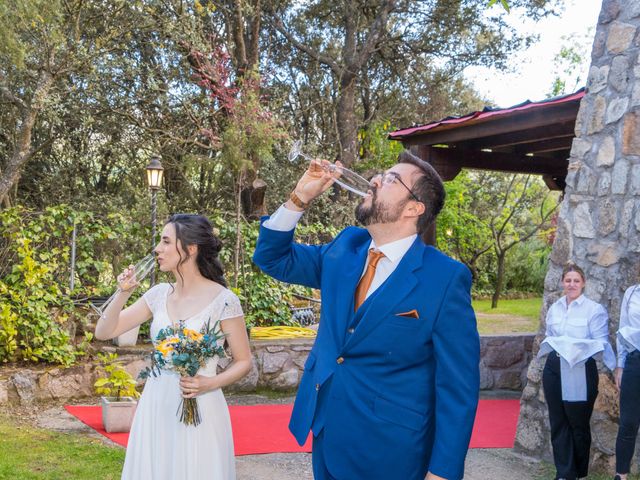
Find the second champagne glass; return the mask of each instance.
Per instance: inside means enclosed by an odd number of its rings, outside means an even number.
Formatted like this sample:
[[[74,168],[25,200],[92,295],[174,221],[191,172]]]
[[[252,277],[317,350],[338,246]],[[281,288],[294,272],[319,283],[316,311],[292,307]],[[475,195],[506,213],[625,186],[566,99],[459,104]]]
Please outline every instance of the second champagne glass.
[[[335,179],[335,183],[336,183],[347,190],[363,197],[365,197],[370,187],[370,182],[355,172],[347,168],[333,164],[321,165],[324,170],[330,173],[339,175]],[[310,161],[314,159],[302,152],[302,142],[298,140],[293,143],[293,144],[288,156],[289,161],[294,162],[299,156]]]
[[[143,281],[155,267],[155,253],[150,253],[134,265],[134,276],[128,281],[125,289],[132,288],[135,284]],[[116,291],[104,302],[98,307],[92,304],[90,304],[94,311],[101,317],[104,315],[104,312],[114,299],[123,289],[118,287]]]

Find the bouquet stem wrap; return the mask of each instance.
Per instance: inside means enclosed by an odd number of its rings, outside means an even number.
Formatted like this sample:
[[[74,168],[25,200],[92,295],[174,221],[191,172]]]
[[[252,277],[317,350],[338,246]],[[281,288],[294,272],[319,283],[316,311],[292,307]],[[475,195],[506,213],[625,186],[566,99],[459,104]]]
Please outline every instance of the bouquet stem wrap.
[[[179,406],[177,414],[181,422],[187,425],[197,426],[201,423],[201,419],[197,401],[197,398],[183,398]]]

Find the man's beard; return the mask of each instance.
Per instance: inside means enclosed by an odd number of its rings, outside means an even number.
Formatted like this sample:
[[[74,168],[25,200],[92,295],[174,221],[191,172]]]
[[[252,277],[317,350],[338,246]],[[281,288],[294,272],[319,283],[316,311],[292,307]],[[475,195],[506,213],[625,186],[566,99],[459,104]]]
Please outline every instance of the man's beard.
[[[355,210],[355,217],[357,222],[364,226],[367,226],[375,224],[383,224],[396,222],[400,217],[406,201],[397,205],[385,205],[377,202],[377,189],[372,191],[371,204],[368,206],[364,207],[365,198],[358,204]]]

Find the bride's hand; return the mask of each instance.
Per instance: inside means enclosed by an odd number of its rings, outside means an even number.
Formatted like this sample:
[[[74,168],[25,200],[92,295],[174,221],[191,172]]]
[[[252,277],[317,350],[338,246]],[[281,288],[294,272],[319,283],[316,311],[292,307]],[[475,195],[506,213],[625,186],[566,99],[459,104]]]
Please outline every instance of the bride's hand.
[[[121,291],[129,292],[135,289],[139,284],[136,278],[134,265],[129,265],[129,267],[127,268],[117,277],[118,287]]]
[[[180,382],[180,386],[183,398],[192,398],[212,390],[215,388],[212,384],[212,379],[215,377],[208,377],[201,375],[197,375],[194,377],[181,377]]]

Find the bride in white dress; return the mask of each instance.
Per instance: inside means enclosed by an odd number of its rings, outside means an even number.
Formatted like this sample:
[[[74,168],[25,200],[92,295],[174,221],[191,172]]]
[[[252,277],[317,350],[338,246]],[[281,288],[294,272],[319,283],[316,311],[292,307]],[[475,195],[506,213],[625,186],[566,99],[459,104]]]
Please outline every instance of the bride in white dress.
[[[235,480],[235,460],[229,412],[221,388],[235,382],[247,374],[251,367],[251,354],[242,310],[237,296],[227,288],[218,254],[221,247],[220,241],[212,232],[212,226],[204,216],[179,214],[171,217],[164,227],[160,242],[155,248],[160,270],[173,273],[175,277],[175,284],[164,283],[154,286],[132,305],[123,310],[124,305],[135,287],[122,291],[105,311],[95,330],[96,338],[104,340],[116,337],[153,317],[150,330],[151,338],[155,338],[161,328],[184,321],[186,327],[198,331],[210,319],[212,325],[219,320],[233,358],[231,365],[220,375],[216,375],[217,358],[212,359],[193,377],[181,377],[175,372],[163,370],[159,376],[148,378],[137,408],[129,439],[122,476],[122,480]],[[186,425],[180,422],[178,412],[181,398],[198,398],[201,422],[198,426]],[[118,277],[119,286],[126,286],[131,283],[133,272],[130,267]]]

